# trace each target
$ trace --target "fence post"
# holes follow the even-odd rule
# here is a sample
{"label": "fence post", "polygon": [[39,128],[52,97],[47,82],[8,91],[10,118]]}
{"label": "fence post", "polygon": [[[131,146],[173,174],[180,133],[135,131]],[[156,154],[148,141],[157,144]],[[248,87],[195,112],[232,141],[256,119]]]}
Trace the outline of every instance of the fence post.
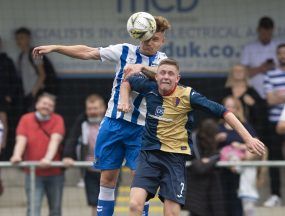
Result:
{"label": "fence post", "polygon": [[31,216],[35,216],[35,186],[36,188],[35,179],[36,181],[35,176],[35,165],[30,165],[30,189],[31,187],[30,194],[30,206]]}

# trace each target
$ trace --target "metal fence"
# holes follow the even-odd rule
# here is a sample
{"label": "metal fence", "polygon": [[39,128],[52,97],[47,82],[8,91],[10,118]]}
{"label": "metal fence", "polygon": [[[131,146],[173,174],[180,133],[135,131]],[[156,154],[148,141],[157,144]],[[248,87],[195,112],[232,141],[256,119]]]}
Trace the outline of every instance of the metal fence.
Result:
{"label": "metal fence", "polygon": [[[0,162],[0,168],[29,168],[30,170],[30,180],[31,178],[30,184],[31,190],[30,197],[31,201],[30,203],[31,215],[34,216],[35,214],[35,205],[34,207],[35,199],[35,181],[36,176],[35,172],[37,167],[39,167],[39,162],[35,161],[31,161],[29,162],[22,162],[18,164],[14,165],[10,162]],[[216,164],[217,167],[230,167],[234,166],[249,167],[285,167],[285,161],[221,161]],[[68,167],[84,168],[93,166],[91,162],[78,161],[73,164],[73,165]],[[52,162],[50,166],[51,167],[66,167],[63,162]],[[186,166],[190,166],[192,162],[187,162]]]}

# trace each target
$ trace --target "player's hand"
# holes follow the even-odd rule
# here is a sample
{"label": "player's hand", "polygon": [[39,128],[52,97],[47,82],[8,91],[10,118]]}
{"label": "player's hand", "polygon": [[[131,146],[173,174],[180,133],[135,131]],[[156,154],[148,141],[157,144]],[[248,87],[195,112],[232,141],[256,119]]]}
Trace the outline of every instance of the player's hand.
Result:
{"label": "player's hand", "polygon": [[22,158],[19,156],[14,155],[10,158],[10,162],[13,164],[16,164],[22,161]]}
{"label": "player's hand", "polygon": [[144,66],[141,64],[127,64],[124,68],[124,79],[125,79],[132,75],[142,72]]}
{"label": "player's hand", "polygon": [[34,58],[40,58],[45,54],[47,54],[54,51],[56,46],[54,45],[49,45],[45,46],[39,46],[35,48],[34,48],[32,53]]}
{"label": "player's hand", "polygon": [[250,153],[257,154],[261,156],[264,154],[265,154],[266,149],[264,144],[259,140],[255,138],[251,138],[245,143],[247,147],[247,149]]}
{"label": "player's hand", "polygon": [[122,102],[118,104],[118,110],[122,112],[127,113],[131,111],[131,107],[130,103],[126,102]]}
{"label": "player's hand", "polygon": [[44,158],[39,161],[39,166],[43,168],[47,168],[50,167],[51,163],[51,160],[47,159],[48,158]]}
{"label": "player's hand", "polygon": [[64,159],[62,160],[65,166],[68,167],[73,166],[75,161],[71,158],[69,157],[64,157],[66,158],[62,158]]}

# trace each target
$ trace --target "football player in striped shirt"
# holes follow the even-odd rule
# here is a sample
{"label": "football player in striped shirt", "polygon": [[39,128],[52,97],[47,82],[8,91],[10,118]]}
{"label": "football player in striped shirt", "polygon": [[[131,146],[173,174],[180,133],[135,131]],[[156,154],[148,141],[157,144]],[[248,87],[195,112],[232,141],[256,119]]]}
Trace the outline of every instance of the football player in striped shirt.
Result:
{"label": "football player in striped shirt", "polygon": [[[89,59],[105,61],[109,61],[115,64],[115,76],[110,101],[109,99],[108,108],[105,117],[102,122],[97,139],[95,150],[95,162],[94,167],[101,170],[100,190],[97,210],[98,216],[109,216],[113,215],[115,198],[114,193],[120,169],[125,158],[126,166],[133,170],[137,169],[135,161],[139,153],[141,146],[141,136],[144,124],[145,126],[146,104],[143,95],[135,92],[131,92],[132,105],[132,110],[127,113],[121,113],[118,109],[118,105],[120,98],[120,87],[123,80],[125,72],[137,72],[141,71],[148,76],[154,76],[157,66],[161,60],[165,59],[166,55],[159,51],[165,40],[165,31],[170,28],[170,24],[166,18],[159,16],[155,17],[157,27],[156,32],[151,39],[141,42],[139,46],[126,43],[122,44],[112,45],[105,47],[94,48],[82,45],[67,46],[59,45],[37,46],[33,51],[34,58],[52,52],[56,52],[71,57],[85,60]],[[144,215],[148,215],[148,205],[146,205]]]}

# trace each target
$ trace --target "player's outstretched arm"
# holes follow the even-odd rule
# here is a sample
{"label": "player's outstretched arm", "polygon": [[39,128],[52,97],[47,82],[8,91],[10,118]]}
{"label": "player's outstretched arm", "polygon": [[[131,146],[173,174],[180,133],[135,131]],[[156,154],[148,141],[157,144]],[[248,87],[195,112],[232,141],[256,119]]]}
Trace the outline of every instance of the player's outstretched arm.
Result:
{"label": "player's outstretched arm", "polygon": [[238,134],[242,137],[245,142],[246,145],[249,152],[260,155],[263,155],[265,152],[265,147],[263,143],[259,140],[255,138],[254,139],[242,124],[235,116],[233,113],[229,112],[227,112],[224,116],[225,121],[234,129],[236,130]]}
{"label": "player's outstretched arm", "polygon": [[158,67],[156,66],[147,66],[140,64],[129,64],[125,66],[124,70],[125,78],[131,77],[130,76],[135,74],[141,72],[146,76],[151,79],[155,79],[156,72]]}
{"label": "player's outstretched arm", "polygon": [[47,45],[43,46],[39,46],[33,49],[33,57],[36,58],[43,56],[45,54],[52,53],[50,52],[55,52],[74,58],[86,60],[92,59],[96,60],[100,60],[100,55],[99,50],[98,48],[94,48],[83,45],[73,45],[69,46],[61,45]]}
{"label": "player's outstretched arm", "polygon": [[130,97],[131,87],[128,81],[124,81],[121,85],[120,90],[120,101],[118,105],[118,110],[122,112],[130,112],[131,108],[130,101]]}

